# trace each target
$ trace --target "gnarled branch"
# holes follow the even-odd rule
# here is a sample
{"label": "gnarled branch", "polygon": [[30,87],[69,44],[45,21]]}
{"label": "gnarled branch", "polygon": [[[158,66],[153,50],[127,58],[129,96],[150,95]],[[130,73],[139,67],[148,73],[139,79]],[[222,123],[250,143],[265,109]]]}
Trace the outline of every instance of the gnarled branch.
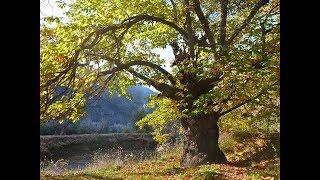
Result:
{"label": "gnarled branch", "polygon": [[152,86],[163,94],[164,96],[174,100],[178,100],[178,96],[176,96],[176,94],[178,91],[178,89],[164,83],[160,83],[156,82],[153,80],[137,72],[130,68],[131,69],[125,69],[129,72],[134,76],[146,82],[147,84]]}
{"label": "gnarled branch", "polygon": [[176,82],[171,74],[160,66],[151,62],[145,61],[131,61],[131,62],[124,64],[117,64],[119,65],[113,68],[113,69],[101,72],[100,75],[103,75],[112,74],[121,70],[128,69],[132,66],[139,65],[147,66],[151,68],[155,69],[161,72],[162,73],[168,78],[172,85],[175,85],[176,83]]}

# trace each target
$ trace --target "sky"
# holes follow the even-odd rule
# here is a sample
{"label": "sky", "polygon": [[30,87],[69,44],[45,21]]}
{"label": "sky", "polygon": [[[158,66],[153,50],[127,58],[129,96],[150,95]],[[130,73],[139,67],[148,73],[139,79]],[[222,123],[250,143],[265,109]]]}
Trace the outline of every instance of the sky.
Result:
{"label": "sky", "polygon": [[55,2],[57,0],[40,0],[40,17],[41,19],[46,16],[64,16],[63,13],[63,11],[59,8]]}
{"label": "sky", "polygon": [[[57,0],[40,0],[40,22],[43,17],[50,16],[55,16],[64,17],[66,21],[68,21],[63,13],[63,10],[60,9],[55,2]],[[167,48],[157,48],[153,49],[153,52],[159,54],[161,58],[165,60],[165,66],[162,67],[171,73],[172,69],[170,66],[170,62],[174,57],[173,52],[170,46],[165,47]],[[156,91],[157,90],[152,87],[149,87],[154,91]],[[66,2],[70,2],[70,0],[63,0]]]}

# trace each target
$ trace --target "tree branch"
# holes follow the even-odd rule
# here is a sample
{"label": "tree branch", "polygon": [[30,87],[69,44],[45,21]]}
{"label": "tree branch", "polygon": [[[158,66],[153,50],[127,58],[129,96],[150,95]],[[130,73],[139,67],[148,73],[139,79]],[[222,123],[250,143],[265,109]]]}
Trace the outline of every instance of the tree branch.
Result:
{"label": "tree branch", "polygon": [[227,20],[228,6],[229,1],[227,0],[220,0],[221,15],[220,26],[220,43],[223,48],[225,47],[226,43],[226,24]]}
{"label": "tree branch", "polygon": [[171,74],[160,66],[151,62],[145,61],[131,61],[131,62],[124,64],[118,64],[118,66],[113,68],[113,69],[106,71],[102,71],[101,74],[102,75],[112,74],[118,71],[130,68],[131,66],[140,65],[147,66],[157,70],[164,74],[167,77],[173,86],[174,84],[175,86],[176,82]]}
{"label": "tree branch", "polygon": [[[271,15],[275,15],[271,13],[273,12],[273,10],[280,6],[280,4],[276,4],[273,8],[272,7],[266,15],[265,18],[262,23],[265,24],[267,20],[270,16]],[[274,13],[277,14],[277,12]]]}
{"label": "tree branch", "polygon": [[235,30],[227,41],[226,45],[229,46],[232,42],[239,34],[250,22],[253,18],[260,8],[269,2],[269,0],[259,0],[259,2],[254,6],[249,15],[243,22],[242,25]]}
{"label": "tree branch", "polygon": [[215,49],[216,45],[215,41],[213,37],[213,35],[209,26],[209,23],[207,19],[206,19],[204,14],[202,10],[201,9],[199,0],[193,0],[194,5],[194,9],[201,23],[202,29],[204,30],[208,40],[210,44],[211,49],[215,52]]}
{"label": "tree branch", "polygon": [[190,14],[189,1],[190,0],[186,0],[184,1],[186,8],[186,21],[185,23],[188,36],[187,41],[187,43],[190,49],[188,50],[191,52],[189,52],[191,59],[194,59],[195,55],[195,48],[194,50],[195,38],[196,40],[192,25],[192,18]]}
{"label": "tree branch", "polygon": [[97,31],[99,34],[103,34],[111,30],[123,28],[134,25],[135,24],[141,21],[153,21],[161,23],[171,27],[184,36],[187,37],[187,33],[180,27],[174,23],[166,20],[162,18],[146,14],[141,14],[125,19],[121,24],[117,24],[109,25],[105,27],[101,28]]}
{"label": "tree branch", "polygon": [[131,69],[125,69],[129,72],[134,76],[146,82],[147,84],[152,86],[163,94],[164,96],[174,100],[178,100],[178,96],[177,98],[176,94],[178,91],[178,89],[168,85],[164,83],[158,83],[143,75],[137,72],[130,68]]}
{"label": "tree branch", "polygon": [[266,88],[261,91],[260,93],[255,96],[244,101],[239,104],[234,106],[235,107],[231,107],[231,108],[220,113],[219,115],[222,116],[242,106],[249,102],[253,101],[252,100],[257,98],[264,94],[266,91],[267,90],[274,85],[279,82],[279,80],[275,82]]}
{"label": "tree branch", "polygon": [[[127,30],[135,24],[141,21],[153,21],[161,23],[167,25],[171,27],[180,33],[183,37],[188,37],[187,33],[180,27],[178,26],[174,23],[166,20],[159,17],[143,14],[135,16],[125,19],[122,23],[118,24],[114,24],[108,25],[102,28],[100,28],[94,32],[90,33],[87,38],[84,39],[80,46],[80,49],[76,50],[66,68],[63,68],[64,70],[52,79],[48,81],[45,85],[45,86],[54,82],[58,81],[62,79],[61,77],[74,68],[77,68],[79,64],[77,63],[76,62],[81,52],[85,49],[89,49],[94,47],[101,39],[101,35],[102,35],[108,32],[113,31],[124,28],[128,29]],[[173,82],[174,84],[173,78],[169,77],[169,80]],[[93,38],[92,42],[89,40]],[[165,71],[161,70],[159,70],[163,72]]]}

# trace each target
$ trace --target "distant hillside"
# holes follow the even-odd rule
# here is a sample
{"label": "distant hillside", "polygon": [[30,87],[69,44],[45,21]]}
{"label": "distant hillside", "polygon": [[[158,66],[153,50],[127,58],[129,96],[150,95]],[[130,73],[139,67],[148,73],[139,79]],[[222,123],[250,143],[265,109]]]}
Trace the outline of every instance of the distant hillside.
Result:
{"label": "distant hillside", "polygon": [[109,96],[107,89],[101,96],[87,102],[86,115],[77,122],[75,123],[66,122],[61,125],[55,122],[49,122],[45,124],[40,126],[40,134],[44,135],[57,134],[72,134],[97,133],[116,132],[120,132],[126,129],[132,129],[133,125],[133,120],[136,114],[143,109],[143,107],[147,102],[147,98],[152,94],[156,94],[152,90],[146,87],[142,86],[132,86],[128,91],[132,98],[131,100],[117,95]]}

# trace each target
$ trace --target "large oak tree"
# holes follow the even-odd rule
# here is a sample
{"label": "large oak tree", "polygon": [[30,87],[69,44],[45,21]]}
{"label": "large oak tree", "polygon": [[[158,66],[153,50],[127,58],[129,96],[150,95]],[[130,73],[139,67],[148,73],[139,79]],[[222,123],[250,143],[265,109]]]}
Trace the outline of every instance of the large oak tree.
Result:
{"label": "large oak tree", "polygon": [[[79,0],[68,4],[60,2],[60,7],[66,10],[67,21],[60,17],[47,17],[41,27],[41,123],[50,120],[77,120],[83,113],[86,97],[96,96],[106,88],[125,96],[127,87],[137,84],[143,84],[154,87],[160,92],[158,98],[164,97],[173,101],[178,111],[184,114],[181,122],[186,138],[183,155],[181,161],[182,166],[192,166],[208,163],[224,163],[228,161],[218,146],[219,131],[217,123],[221,117],[245,105],[264,102],[277,100],[279,87],[279,1],[259,0],[210,0],[206,1],[196,0],[94,0],[90,1]],[[172,71],[168,71],[163,67],[165,62],[153,49],[170,47],[174,55],[171,65]],[[63,88],[57,93],[57,87]]]}

